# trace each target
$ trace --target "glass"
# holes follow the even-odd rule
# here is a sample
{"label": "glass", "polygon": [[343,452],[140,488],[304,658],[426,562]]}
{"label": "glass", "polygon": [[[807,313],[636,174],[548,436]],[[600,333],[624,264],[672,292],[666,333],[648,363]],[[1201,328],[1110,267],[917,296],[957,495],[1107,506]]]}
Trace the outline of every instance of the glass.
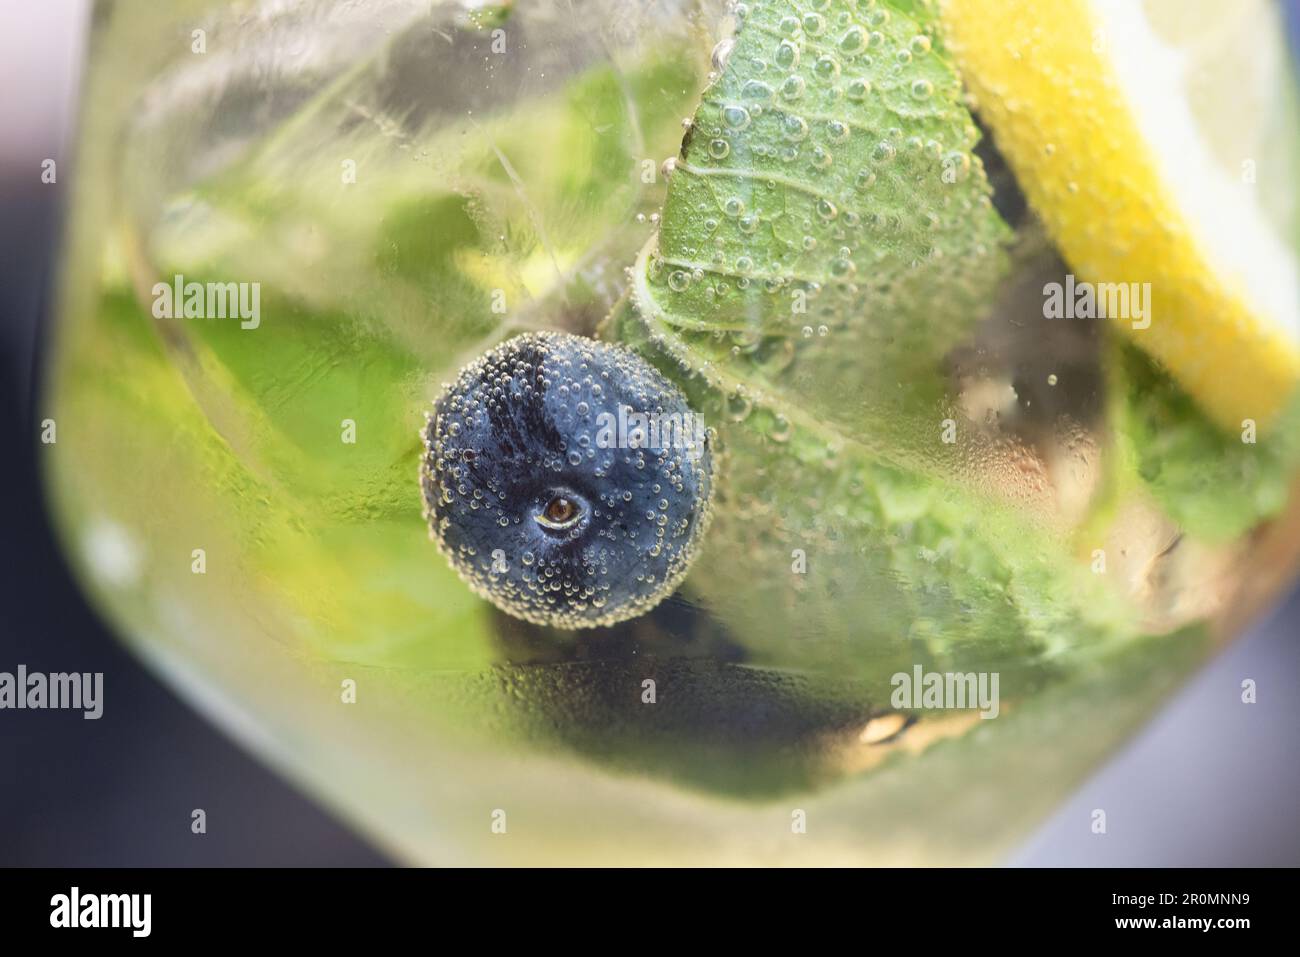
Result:
{"label": "glass", "polygon": [[[946,286],[876,292],[902,306],[893,325],[840,326],[814,309],[782,335],[743,327],[681,332],[693,365],[725,370],[721,382],[692,386],[721,453],[716,518],[684,589],[650,614],[606,630],[563,632],[519,623],[470,593],[428,540],[417,479],[425,411],[459,367],[508,334],[544,327],[619,336],[671,369],[677,358],[628,323],[629,266],[677,283],[650,250],[684,132],[706,86],[726,66],[735,11],[715,2],[319,3],[103,3],[95,7],[48,405],[59,429],[46,474],[63,540],[87,587],[133,648],[214,720],[401,859],[425,863],[974,863],[996,861],[1293,576],[1300,539],[1291,453],[1266,461],[1204,422],[1194,403],[1139,350],[1095,323],[1043,320],[1043,288],[1069,271],[989,137],[967,158],[989,177],[992,205],[1010,228],[1006,258]],[[997,719],[892,702],[913,671],[997,676]],[[188,283],[200,283],[203,300],[187,318]],[[738,280],[718,297],[753,302]],[[209,317],[214,282],[226,317]]]}

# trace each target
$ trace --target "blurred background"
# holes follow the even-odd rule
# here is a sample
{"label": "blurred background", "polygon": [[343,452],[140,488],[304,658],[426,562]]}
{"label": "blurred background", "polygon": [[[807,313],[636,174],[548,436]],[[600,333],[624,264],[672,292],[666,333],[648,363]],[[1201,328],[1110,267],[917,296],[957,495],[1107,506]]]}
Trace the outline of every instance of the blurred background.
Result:
{"label": "blurred background", "polygon": [[[135,661],[108,633],[79,593],[51,536],[38,476],[42,348],[49,336],[51,279],[57,267],[61,205],[75,172],[76,99],[89,4],[70,0],[0,0],[0,428],[3,432],[4,529],[0,539],[0,670],[103,672],[109,705],[99,721],[85,721],[75,712],[0,711],[0,864],[12,866],[213,865],[377,865],[387,863],[379,853],[209,726]],[[1300,865],[1300,823],[1294,811],[1300,786],[1300,642],[1300,590],[1206,668],[1032,837],[1009,861],[1020,865]],[[191,835],[188,812],[196,806],[208,811],[209,832]],[[1089,828],[1092,808],[1105,808],[1110,833],[1098,838]],[[1246,677],[1258,682],[1258,704],[1242,705],[1239,686]],[[41,183],[41,161],[58,161],[58,184]],[[1292,37],[1300,35],[1300,4],[1288,0]]]}

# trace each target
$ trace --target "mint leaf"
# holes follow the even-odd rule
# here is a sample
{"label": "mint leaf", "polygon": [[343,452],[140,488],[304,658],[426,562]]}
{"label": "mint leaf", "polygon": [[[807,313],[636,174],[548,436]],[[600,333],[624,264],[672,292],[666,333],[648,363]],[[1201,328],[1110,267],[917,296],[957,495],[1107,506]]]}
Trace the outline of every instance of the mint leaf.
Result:
{"label": "mint leaf", "polygon": [[1187,533],[1209,542],[1230,542],[1284,509],[1290,494],[1291,476],[1300,460],[1300,396],[1292,400],[1274,425],[1247,443],[1239,432],[1226,432],[1209,420],[1194,400],[1146,354],[1128,343],[1117,343],[1113,351],[1112,415],[1118,440],[1134,472],[1165,512]]}
{"label": "mint leaf", "polygon": [[[682,381],[712,418],[726,465],[707,551],[688,583],[697,599],[725,620],[759,664],[838,671],[846,669],[884,701],[891,675],[921,660],[952,669],[1004,672],[1004,694],[1024,694],[1062,669],[1062,652],[1130,631],[1119,608],[1071,552],[1043,499],[1050,497],[1028,454],[951,407],[945,357],[970,338],[1004,278],[1009,230],[991,207],[989,184],[973,149],[978,138],[955,72],[939,49],[926,4],[873,4],[869,10],[837,0],[812,10],[781,1],[748,3],[721,74],[705,92],[672,172],[661,230],[636,263],[631,300],[611,318],[607,331],[640,349]],[[946,419],[954,428],[953,442],[940,437]]]}
{"label": "mint leaf", "polygon": [[749,3],[723,72],[705,92],[672,173],[658,244],[648,253],[637,304],[650,319],[670,329],[711,360],[726,360],[732,347],[771,358],[759,364],[759,381],[798,396],[800,406],[852,429],[869,426],[894,447],[891,457],[930,458],[937,450],[915,436],[915,412],[933,413],[945,394],[942,358],[978,321],[1006,267],[1002,248],[1010,233],[991,207],[989,186],[973,149],[979,134],[963,103],[959,77],[935,47],[932,28],[883,3],[865,12],[846,2],[827,3],[816,13],[791,3]]}

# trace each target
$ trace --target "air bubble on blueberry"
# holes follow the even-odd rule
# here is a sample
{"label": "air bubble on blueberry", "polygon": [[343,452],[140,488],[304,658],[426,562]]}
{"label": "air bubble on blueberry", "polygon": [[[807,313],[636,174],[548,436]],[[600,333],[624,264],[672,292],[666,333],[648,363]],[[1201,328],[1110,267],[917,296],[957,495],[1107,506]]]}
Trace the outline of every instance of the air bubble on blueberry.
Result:
{"label": "air bubble on blueberry", "polygon": [[624,347],[558,332],[540,332],[513,337],[465,367],[436,400],[426,428],[421,480],[426,519],[439,549],[471,589],[511,615],[538,624],[568,629],[608,625],[645,613],[670,594],[685,576],[709,522],[712,487],[712,452],[705,424],[674,385],[639,356]]}

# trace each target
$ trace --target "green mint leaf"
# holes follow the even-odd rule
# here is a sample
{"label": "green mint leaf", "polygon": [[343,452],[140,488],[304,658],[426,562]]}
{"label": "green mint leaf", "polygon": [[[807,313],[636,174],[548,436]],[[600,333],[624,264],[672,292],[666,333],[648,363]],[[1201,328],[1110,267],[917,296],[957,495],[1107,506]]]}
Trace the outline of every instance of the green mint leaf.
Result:
{"label": "green mint leaf", "polygon": [[1124,342],[1113,346],[1113,382],[1111,392],[1116,436],[1134,473],[1167,515],[1189,534],[1208,542],[1229,542],[1283,511],[1290,495],[1291,476],[1300,458],[1300,396],[1291,401],[1271,429],[1244,442],[1243,433],[1226,432],[1208,418],[1194,400],[1144,352]]}
{"label": "green mint leaf", "polygon": [[1028,453],[953,408],[946,359],[989,311],[1005,273],[1009,230],[993,209],[984,168],[973,152],[978,134],[925,4],[827,2],[811,7],[767,0],[747,4],[719,76],[706,90],[672,170],[661,229],[634,267],[631,300],[611,318],[608,331],[651,356],[690,388],[717,430],[725,467],[707,553],[688,582],[695,598],[725,619],[759,664],[833,670],[848,667],[874,692],[887,694],[889,676],[919,660],[954,669],[1004,672],[1020,695],[1060,670],[1066,643],[1101,648],[1100,638],[1128,631],[1114,600],[1105,601],[1085,561],[1075,560],[1051,511],[1050,492]]}
{"label": "green mint leaf", "polygon": [[872,434],[889,440],[891,457],[929,458],[936,453],[927,437],[919,441],[910,418],[934,412],[945,394],[942,358],[967,335],[987,307],[1005,267],[1002,248],[1010,232],[993,210],[982,164],[972,152],[979,134],[961,99],[960,79],[937,49],[933,28],[882,2],[865,11],[848,2],[826,3],[817,11],[786,2],[748,3],[722,72],[704,94],[673,168],[658,243],[648,251],[636,297],[646,318],[675,332],[709,359],[726,359],[732,347],[762,356],[760,381],[795,396],[802,407],[852,429],[870,423]]}

